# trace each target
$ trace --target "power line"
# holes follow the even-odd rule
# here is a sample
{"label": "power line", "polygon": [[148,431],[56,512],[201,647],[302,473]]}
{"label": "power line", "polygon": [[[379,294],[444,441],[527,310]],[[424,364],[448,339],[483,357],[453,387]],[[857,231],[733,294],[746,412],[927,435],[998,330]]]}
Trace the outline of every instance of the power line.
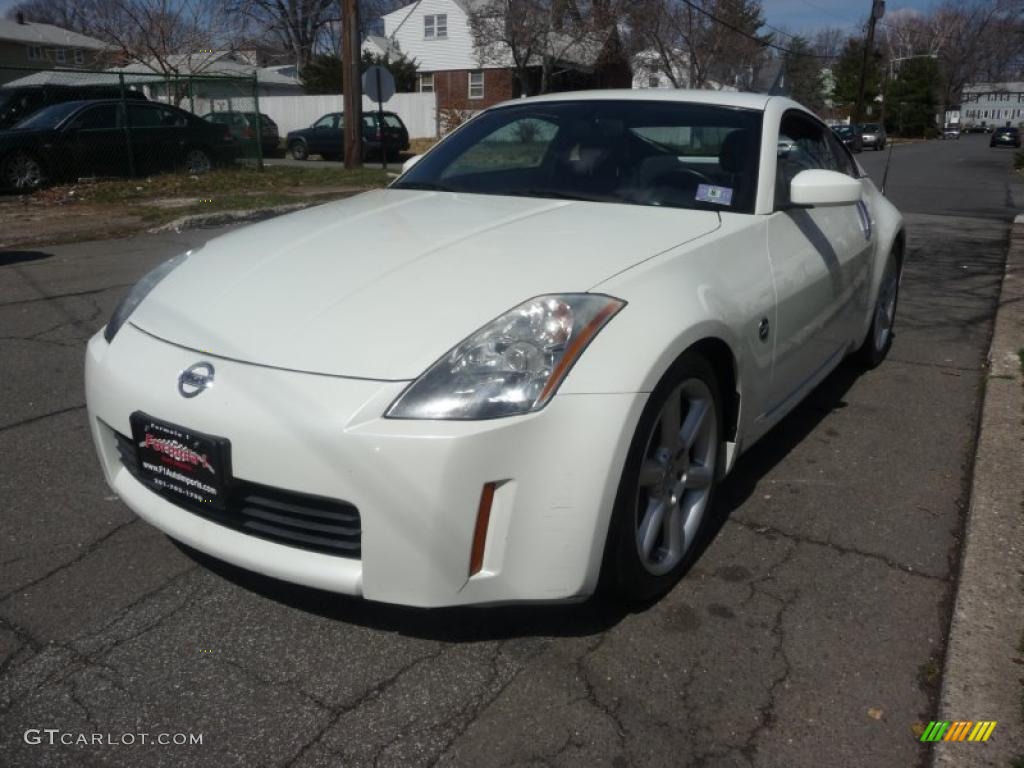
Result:
{"label": "power line", "polygon": [[807,52],[799,52],[760,38],[720,18],[689,0],[681,0],[685,5],[709,18],[716,23],[764,47],[771,48],[786,54],[793,56],[830,60],[835,57]]}

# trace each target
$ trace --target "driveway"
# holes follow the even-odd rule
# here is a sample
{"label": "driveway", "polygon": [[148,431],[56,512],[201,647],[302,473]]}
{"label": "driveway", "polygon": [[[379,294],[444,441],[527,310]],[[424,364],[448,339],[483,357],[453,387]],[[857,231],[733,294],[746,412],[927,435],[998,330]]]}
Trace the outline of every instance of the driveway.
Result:
{"label": "driveway", "polygon": [[[912,726],[930,719],[953,595],[984,364],[1016,191],[1010,180],[1011,152],[991,154],[982,136],[896,148],[889,192],[907,210],[911,236],[894,348],[886,364],[866,375],[844,365],[741,462],[718,496],[718,532],[690,574],[668,596],[645,610],[627,612],[596,602],[578,606],[419,611],[363,602],[275,582],[188,552],[133,516],[103,484],[85,422],[81,375],[84,342],[105,320],[125,288],[153,264],[218,233],[212,230],[0,253],[0,456],[0,765],[309,766],[365,765],[914,766],[925,760]],[[141,744],[141,733],[200,736],[202,744]],[[860,156],[877,178],[886,155]]]}

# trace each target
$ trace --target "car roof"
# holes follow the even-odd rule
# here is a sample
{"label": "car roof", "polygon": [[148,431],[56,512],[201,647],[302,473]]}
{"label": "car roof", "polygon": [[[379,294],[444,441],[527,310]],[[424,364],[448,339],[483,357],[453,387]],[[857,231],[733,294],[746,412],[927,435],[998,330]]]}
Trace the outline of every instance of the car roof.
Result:
{"label": "car roof", "polygon": [[[734,91],[648,88],[646,89],[609,89],[553,93],[522,99],[517,99],[504,102],[498,106],[535,102],[539,103],[550,102],[607,100],[682,102],[724,106],[728,107],[764,110],[770,100],[777,99],[788,102],[792,100],[762,94]],[[797,102],[792,102],[793,106],[802,108]]]}

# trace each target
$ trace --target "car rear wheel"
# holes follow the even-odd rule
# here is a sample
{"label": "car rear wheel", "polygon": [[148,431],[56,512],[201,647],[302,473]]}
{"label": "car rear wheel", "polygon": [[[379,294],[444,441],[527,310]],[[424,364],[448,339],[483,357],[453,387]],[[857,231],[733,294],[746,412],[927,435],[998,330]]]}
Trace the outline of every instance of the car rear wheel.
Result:
{"label": "car rear wheel", "polygon": [[46,181],[45,173],[41,162],[28,152],[16,152],[4,160],[2,167],[2,175],[4,186],[21,191],[31,191],[42,187]]}
{"label": "car rear wheel", "polygon": [[723,458],[722,415],[717,378],[711,365],[702,356],[689,352],[681,356],[652,393],[640,419],[630,447],[612,515],[603,568],[604,586],[625,601],[648,601],[668,592],[695,559],[709,517],[719,467]]}
{"label": "car rear wheel", "polygon": [[185,168],[188,173],[196,175],[209,172],[213,166],[212,158],[207,150],[200,148],[192,148],[186,153],[185,160]]}
{"label": "car rear wheel", "polygon": [[870,330],[857,355],[861,363],[867,368],[874,368],[882,362],[891,348],[902,268],[902,260],[898,252],[894,250],[889,257],[880,284]]}
{"label": "car rear wheel", "polygon": [[308,150],[306,144],[301,141],[294,141],[289,146],[289,150],[293,158],[293,159],[301,161],[308,159]]}

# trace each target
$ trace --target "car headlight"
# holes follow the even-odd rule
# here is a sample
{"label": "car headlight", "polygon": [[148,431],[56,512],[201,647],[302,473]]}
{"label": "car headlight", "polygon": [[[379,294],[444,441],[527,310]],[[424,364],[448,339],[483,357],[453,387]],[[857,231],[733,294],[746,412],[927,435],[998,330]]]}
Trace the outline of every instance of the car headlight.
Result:
{"label": "car headlight", "polygon": [[104,337],[110,343],[132,313],[161,280],[177,267],[181,265],[193,251],[188,251],[164,262],[141,278],[128,292],[115,309],[105,328]]}
{"label": "car headlight", "polygon": [[385,415],[391,418],[461,420],[487,419],[529,413],[545,406],[582,352],[606,323],[625,305],[625,301],[599,294],[567,294],[542,296],[526,301],[488,324],[457,345],[408,387],[391,406]]}

